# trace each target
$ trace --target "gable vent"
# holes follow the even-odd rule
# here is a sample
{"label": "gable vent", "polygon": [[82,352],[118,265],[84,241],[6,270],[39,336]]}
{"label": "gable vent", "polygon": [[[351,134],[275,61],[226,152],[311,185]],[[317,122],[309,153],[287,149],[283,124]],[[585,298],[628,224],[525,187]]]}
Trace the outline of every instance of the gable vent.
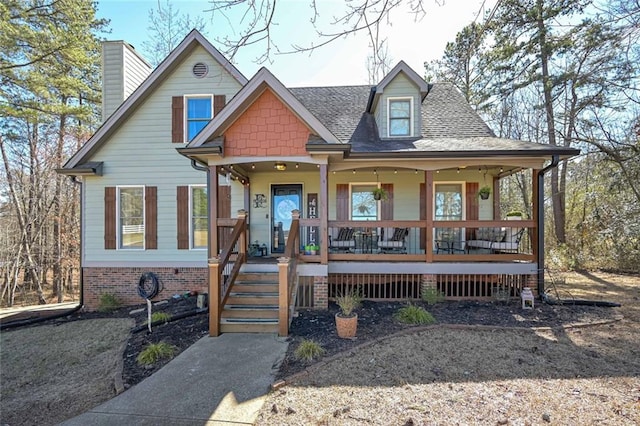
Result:
{"label": "gable vent", "polygon": [[202,78],[206,76],[208,72],[208,67],[205,63],[198,62],[193,66],[192,71],[193,75],[198,78]]}

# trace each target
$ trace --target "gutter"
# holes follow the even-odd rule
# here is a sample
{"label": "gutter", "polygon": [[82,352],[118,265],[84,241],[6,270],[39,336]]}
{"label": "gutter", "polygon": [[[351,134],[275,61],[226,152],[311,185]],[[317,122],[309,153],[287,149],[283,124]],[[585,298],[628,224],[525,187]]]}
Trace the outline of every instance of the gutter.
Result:
{"label": "gutter", "polygon": [[[10,329],[11,328],[36,324],[42,322],[56,319],[71,315],[83,308],[84,304],[83,273],[82,269],[83,247],[82,243],[83,239],[81,234],[79,249],[80,256],[79,263],[79,276],[78,280],[79,288],[79,305],[69,311],[65,311],[61,313],[53,315],[27,319],[23,320],[10,321],[5,323],[0,323],[0,330]],[[81,202],[80,219],[80,229],[82,233],[84,217],[83,216],[83,183],[77,180],[75,176],[69,176],[72,182],[80,186],[80,198]]]}
{"label": "gutter", "polygon": [[544,174],[558,165],[560,160],[559,155],[552,155],[551,163],[541,170],[537,176],[538,182],[538,201],[537,199],[538,211],[537,213],[538,217],[537,231],[538,251],[537,255],[538,271],[539,269],[537,287],[538,293],[542,298],[545,292],[544,285],[544,272],[545,268],[544,264],[545,260],[544,247],[545,249],[544,240]]}

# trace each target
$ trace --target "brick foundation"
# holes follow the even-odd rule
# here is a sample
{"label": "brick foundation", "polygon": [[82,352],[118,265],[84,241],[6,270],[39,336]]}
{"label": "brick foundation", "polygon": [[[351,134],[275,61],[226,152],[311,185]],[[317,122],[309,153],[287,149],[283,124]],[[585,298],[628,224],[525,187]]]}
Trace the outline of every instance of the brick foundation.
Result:
{"label": "brick foundation", "polygon": [[328,276],[314,276],[313,291],[314,304],[314,308],[319,309],[328,309]]}
{"label": "brick foundation", "polygon": [[175,294],[181,294],[191,291],[196,291],[200,293],[208,293],[208,272],[207,267],[180,267],[146,268],[93,267],[83,268],[84,308],[91,311],[98,309],[100,295],[107,293],[114,295],[124,305],[135,305],[144,303],[144,299],[138,295],[137,289],[140,278],[145,272],[152,272],[157,275],[160,287],[160,291],[153,301],[169,299]]}

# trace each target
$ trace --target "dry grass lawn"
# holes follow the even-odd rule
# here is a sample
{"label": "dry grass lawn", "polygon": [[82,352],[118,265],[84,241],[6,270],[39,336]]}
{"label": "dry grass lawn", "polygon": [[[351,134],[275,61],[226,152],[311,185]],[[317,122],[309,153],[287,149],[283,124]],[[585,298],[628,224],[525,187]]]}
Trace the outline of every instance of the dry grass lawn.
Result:
{"label": "dry grass lawn", "polygon": [[134,321],[127,319],[94,319],[51,325],[46,325],[1,332],[0,337],[1,359],[0,423],[13,426],[22,425],[53,425],[84,412],[115,395],[115,375],[122,372],[117,366],[122,360],[122,350]]}
{"label": "dry grass lawn", "polygon": [[621,321],[605,325],[547,330],[462,329],[437,326],[416,333],[391,337],[379,343],[351,351],[309,369],[309,374],[300,376],[288,385],[271,393],[260,414],[257,424],[336,425],[502,424],[523,425],[553,424],[558,425],[640,425],[640,277],[599,273],[565,274],[566,284],[558,289],[560,296],[621,302],[623,306],[616,309],[625,317]]}

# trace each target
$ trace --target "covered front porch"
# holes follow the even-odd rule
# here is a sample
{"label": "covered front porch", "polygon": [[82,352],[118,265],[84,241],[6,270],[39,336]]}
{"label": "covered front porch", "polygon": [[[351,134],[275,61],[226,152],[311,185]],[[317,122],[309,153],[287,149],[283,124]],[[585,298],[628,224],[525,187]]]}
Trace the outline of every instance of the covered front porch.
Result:
{"label": "covered front porch", "polygon": [[[212,313],[210,326],[213,334],[224,332],[224,311],[230,297],[235,298],[234,284],[239,280],[243,289],[250,274],[273,275],[273,284],[279,289],[272,294],[278,318],[273,318],[279,333],[286,336],[291,315],[296,306],[326,308],[330,299],[347,288],[357,287],[365,298],[371,300],[418,300],[425,291],[438,291],[448,299],[495,299],[497,289],[516,297],[524,286],[536,287],[539,277],[538,177],[541,169],[528,169],[533,181],[531,210],[515,221],[499,213],[500,179],[515,171],[503,166],[429,170],[403,169],[384,167],[354,169],[334,172],[325,164],[288,163],[284,170],[275,170],[276,163],[212,166],[209,175],[209,188],[217,188],[229,181],[232,204],[240,207],[235,218],[219,217],[219,209],[209,209],[210,223],[217,223],[217,232],[209,232],[211,305],[219,308]],[[357,205],[363,202],[359,188],[386,188],[386,199],[369,201],[369,216],[363,219]],[[485,171],[491,181],[491,195],[485,200],[478,196],[482,181],[487,179]],[[210,205],[216,205],[217,194],[211,191]],[[285,189],[283,194],[273,189]]]}

